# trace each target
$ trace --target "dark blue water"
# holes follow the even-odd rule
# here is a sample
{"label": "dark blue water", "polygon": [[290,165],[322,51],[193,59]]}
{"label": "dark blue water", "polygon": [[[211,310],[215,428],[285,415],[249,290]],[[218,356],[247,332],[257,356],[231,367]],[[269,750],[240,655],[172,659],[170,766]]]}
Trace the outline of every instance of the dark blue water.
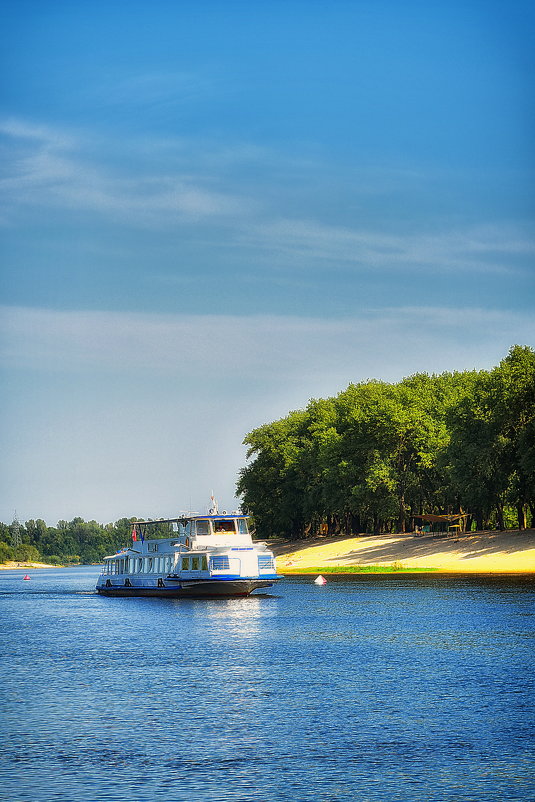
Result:
{"label": "dark blue water", "polygon": [[21,580],[24,572],[0,571],[2,737],[0,798],[11,802],[192,800],[393,801],[535,800],[533,702],[535,584],[532,579],[508,577],[371,576],[331,579],[325,587],[316,587],[309,578],[283,581],[272,593],[235,600],[110,599],[93,594],[97,568],[33,570],[31,582]]}

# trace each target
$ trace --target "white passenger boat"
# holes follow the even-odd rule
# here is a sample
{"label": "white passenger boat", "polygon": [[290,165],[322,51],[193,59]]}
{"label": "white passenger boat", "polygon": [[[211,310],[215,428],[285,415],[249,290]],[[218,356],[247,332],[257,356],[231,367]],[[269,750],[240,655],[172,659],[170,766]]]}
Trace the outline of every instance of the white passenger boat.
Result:
{"label": "white passenger boat", "polygon": [[[132,546],[105,558],[103,570],[95,587],[99,594],[111,596],[217,597],[226,596],[246,596],[256,589],[269,587],[283,577],[277,575],[273,553],[262,543],[253,542],[248,526],[248,517],[239,513],[219,514],[213,511],[208,515],[188,514],[175,518],[133,523]],[[162,531],[170,536],[161,536]]]}

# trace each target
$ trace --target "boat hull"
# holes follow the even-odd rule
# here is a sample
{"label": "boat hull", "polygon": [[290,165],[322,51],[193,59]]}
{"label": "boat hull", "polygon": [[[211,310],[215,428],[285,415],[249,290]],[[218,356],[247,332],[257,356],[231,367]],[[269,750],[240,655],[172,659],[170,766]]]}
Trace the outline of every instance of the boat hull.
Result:
{"label": "boat hull", "polygon": [[249,596],[255,589],[272,587],[273,583],[278,580],[257,579],[215,580],[184,581],[169,583],[164,586],[148,585],[138,586],[112,585],[103,585],[97,586],[97,592],[101,595],[119,597],[139,597],[143,596],[175,598],[212,598]]}

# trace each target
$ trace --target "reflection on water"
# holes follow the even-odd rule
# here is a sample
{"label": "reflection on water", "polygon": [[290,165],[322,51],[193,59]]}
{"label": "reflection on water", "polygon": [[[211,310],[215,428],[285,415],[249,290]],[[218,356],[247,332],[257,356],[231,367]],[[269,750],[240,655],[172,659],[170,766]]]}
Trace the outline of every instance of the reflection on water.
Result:
{"label": "reflection on water", "polygon": [[418,576],[330,578],[326,587],[316,587],[309,578],[286,580],[273,593],[228,600],[111,599],[93,594],[98,568],[82,568],[32,572],[32,582],[21,582],[21,572],[0,572],[0,613],[5,635],[1,643],[3,747],[0,757],[0,798],[25,802],[61,800],[113,801],[269,800],[470,801],[526,800],[535,797],[533,780],[532,675],[534,620],[534,583],[530,578]]}

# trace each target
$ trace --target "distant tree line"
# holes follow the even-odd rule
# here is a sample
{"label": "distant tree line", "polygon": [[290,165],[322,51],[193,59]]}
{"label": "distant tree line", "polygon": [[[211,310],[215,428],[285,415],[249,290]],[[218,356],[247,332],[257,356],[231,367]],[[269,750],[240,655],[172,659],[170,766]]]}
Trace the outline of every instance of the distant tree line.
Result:
{"label": "distant tree line", "polygon": [[0,563],[11,560],[22,561],[41,561],[53,564],[75,563],[88,564],[100,562],[105,555],[113,553],[120,547],[131,542],[132,523],[137,518],[123,518],[114,523],[103,525],[93,520],[88,522],[77,516],[70,522],[60,520],[55,527],[49,527],[43,519],[29,520],[22,524],[15,520],[9,525],[0,522]]}
{"label": "distant tree line", "polygon": [[535,526],[535,352],[529,347],[513,346],[504,360],[491,371],[470,371],[429,375],[421,372],[394,384],[375,380],[353,384],[334,398],[311,400],[305,410],[293,411],[284,418],[255,429],[245,437],[250,463],[241,470],[237,488],[245,509],[253,516],[258,536],[308,537],[326,530],[330,534],[403,532],[421,522],[416,515],[466,512],[465,527],[482,529]]}
{"label": "distant tree line", "polygon": [[[103,525],[94,520],[87,522],[81,517],[75,517],[72,521],[59,520],[56,527],[49,527],[43,519],[29,520],[22,524],[15,518],[11,524],[0,523],[0,563],[11,561],[27,562],[32,561],[53,564],[93,564],[101,562],[105,555],[114,553],[120,548],[132,543],[133,524],[141,519],[134,516]],[[152,524],[150,538],[170,537],[169,524],[163,522]]]}

